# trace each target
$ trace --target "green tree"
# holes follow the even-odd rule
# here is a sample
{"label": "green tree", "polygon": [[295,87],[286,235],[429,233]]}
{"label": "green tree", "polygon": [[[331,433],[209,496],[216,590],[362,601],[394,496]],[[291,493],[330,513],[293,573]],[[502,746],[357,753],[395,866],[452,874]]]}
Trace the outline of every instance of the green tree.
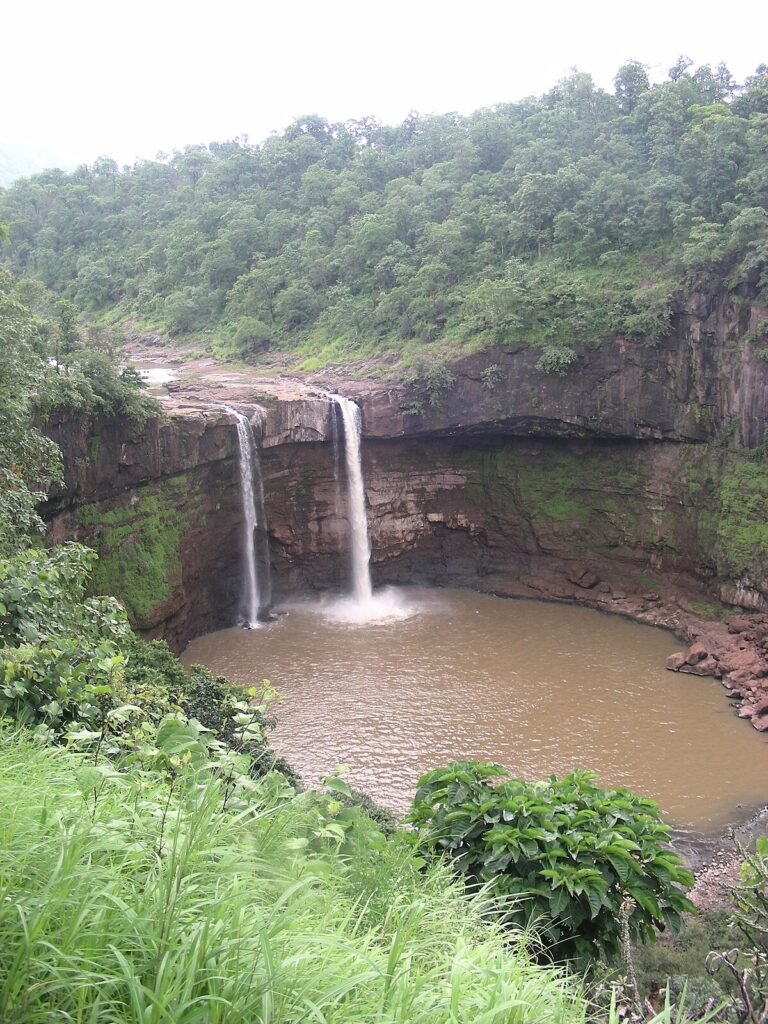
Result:
{"label": "green tree", "polygon": [[614,79],[615,94],[620,108],[624,114],[631,114],[635,108],[642,94],[649,90],[650,84],[647,72],[647,66],[636,60],[631,60],[620,67]]}
{"label": "green tree", "polygon": [[51,482],[60,478],[60,454],[57,447],[34,427],[32,420],[32,392],[41,383],[45,369],[33,346],[37,330],[36,318],[13,295],[11,278],[0,270],[0,555],[9,554],[28,542],[30,536],[42,531],[42,524],[36,512],[36,505],[44,496],[44,490]]}
{"label": "green tree", "polygon": [[677,856],[666,847],[670,829],[659,820],[658,805],[622,789],[605,790],[595,786],[593,774],[581,771],[534,784],[511,778],[500,765],[475,762],[457,762],[421,777],[408,820],[417,827],[420,849],[429,854],[446,857],[471,890],[486,890],[503,922],[511,928],[534,928],[548,957],[587,966],[600,956],[617,957],[627,936],[639,941],[655,938],[655,928],[679,928],[682,912],[693,908],[682,891],[694,881]]}
{"label": "green tree", "polygon": [[71,301],[64,299],[58,302],[56,307],[57,321],[54,337],[55,347],[54,353],[56,372],[60,373],[62,364],[66,369],[69,364],[72,356],[79,344],[80,338],[77,309]]}

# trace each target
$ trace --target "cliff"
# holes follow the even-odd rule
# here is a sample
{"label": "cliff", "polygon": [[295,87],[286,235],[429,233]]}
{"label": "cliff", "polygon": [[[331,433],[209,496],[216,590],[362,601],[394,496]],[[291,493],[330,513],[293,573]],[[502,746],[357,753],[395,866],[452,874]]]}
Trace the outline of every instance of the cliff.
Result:
{"label": "cliff", "polygon": [[[54,539],[79,538],[99,548],[102,558],[96,585],[123,597],[137,626],[150,635],[164,635],[178,649],[196,633],[235,622],[240,584],[240,509],[232,417],[220,407],[224,402],[250,414],[259,437],[276,596],[346,584],[346,513],[334,458],[331,406],[322,388],[354,396],[364,411],[363,457],[375,583],[459,584],[500,594],[576,601],[671,628],[701,648],[675,668],[723,675],[750,708],[762,701],[768,619],[768,464],[763,457],[768,399],[768,366],[754,342],[755,313],[735,295],[695,293],[677,315],[673,334],[655,348],[618,337],[581,352],[563,375],[544,373],[536,367],[540,351],[522,344],[496,347],[405,383],[352,380],[330,372],[303,380],[261,379],[207,362],[181,365],[163,416],[140,430],[124,424],[58,417],[48,427],[65,452],[66,484],[44,507]],[[737,613],[730,632],[723,622]]]}

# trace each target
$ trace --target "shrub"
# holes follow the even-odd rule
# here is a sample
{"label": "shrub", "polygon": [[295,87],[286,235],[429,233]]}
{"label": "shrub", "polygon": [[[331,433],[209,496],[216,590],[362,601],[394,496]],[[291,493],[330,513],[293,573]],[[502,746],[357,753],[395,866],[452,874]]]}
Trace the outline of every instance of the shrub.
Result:
{"label": "shrub", "polygon": [[768,1017],[768,836],[757,837],[755,853],[745,857],[739,884],[732,889],[732,896],[735,907],[732,924],[734,942],[733,948],[709,954],[708,967],[711,974],[723,967],[729,973],[736,990],[735,1001],[739,1021],[748,1024],[764,1024]]}
{"label": "shrub", "polygon": [[439,406],[456,383],[456,377],[449,364],[439,359],[430,360],[416,359],[408,371],[404,375],[404,383],[411,386],[417,393],[417,402],[434,406]]}
{"label": "shrub", "polygon": [[536,364],[536,368],[542,372],[564,375],[567,369],[576,358],[576,352],[568,346],[562,345],[546,345],[543,349],[540,357]]}
{"label": "shrub", "polygon": [[504,380],[505,376],[504,369],[497,363],[489,365],[481,371],[480,376],[481,384],[484,389],[488,391],[492,391]]}
{"label": "shrub", "polygon": [[421,777],[409,820],[418,827],[420,848],[429,853],[446,855],[471,889],[486,887],[506,925],[524,928],[533,927],[551,959],[573,961],[584,967],[597,956],[617,956],[627,937],[637,940],[655,938],[655,928],[679,928],[681,911],[693,909],[682,889],[694,880],[677,855],[664,847],[670,829],[659,820],[657,804],[623,789],[606,790],[595,786],[592,773],[579,771],[533,784],[516,779],[493,780],[508,774],[499,765],[474,762],[457,762]]}

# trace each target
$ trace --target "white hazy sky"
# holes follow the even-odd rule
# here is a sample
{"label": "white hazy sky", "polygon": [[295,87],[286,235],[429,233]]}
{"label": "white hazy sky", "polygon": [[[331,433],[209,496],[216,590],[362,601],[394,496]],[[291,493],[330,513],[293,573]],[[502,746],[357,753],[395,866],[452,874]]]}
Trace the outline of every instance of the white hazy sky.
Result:
{"label": "white hazy sky", "polygon": [[749,0],[735,6],[688,0],[668,0],[520,3],[489,0],[459,4],[444,0],[390,0],[378,3],[344,0],[235,3],[231,0],[129,0],[39,0],[5,5],[0,73],[3,102],[0,142],[42,147],[80,163],[108,154],[123,164],[191,143],[218,141],[244,134],[257,142],[303,114],[316,112],[332,121],[372,114],[387,123],[398,122],[412,109],[424,113],[463,112],[545,91],[573,67],[591,73],[599,85],[610,89],[615,70],[629,58],[650,64],[651,80],[660,80],[682,52],[699,64],[725,62],[739,81],[768,59],[768,2]]}

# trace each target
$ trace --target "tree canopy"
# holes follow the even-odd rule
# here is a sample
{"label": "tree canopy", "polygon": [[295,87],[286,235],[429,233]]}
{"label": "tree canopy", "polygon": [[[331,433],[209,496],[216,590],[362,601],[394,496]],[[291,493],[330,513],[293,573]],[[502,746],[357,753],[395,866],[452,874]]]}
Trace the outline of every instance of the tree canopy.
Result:
{"label": "tree canopy", "polygon": [[394,127],[368,119],[333,124],[316,115],[302,117],[258,146],[239,140],[188,147],[168,158],[121,168],[108,157],[68,174],[55,169],[20,181],[0,194],[0,214],[10,225],[9,266],[90,314],[111,310],[174,333],[211,333],[226,350],[253,357],[269,345],[335,346],[340,354],[433,341],[488,343],[521,339],[544,345],[595,343],[608,334],[623,333],[653,342],[668,329],[675,290],[717,275],[764,292],[768,283],[768,161],[765,142],[768,119],[768,68],[763,66],[739,88],[725,65],[696,67],[682,56],[663,83],[651,85],[644,65],[632,60],[617,70],[614,94],[596,87],[589,74],[574,72],[545,94],[470,114],[412,115]]}

